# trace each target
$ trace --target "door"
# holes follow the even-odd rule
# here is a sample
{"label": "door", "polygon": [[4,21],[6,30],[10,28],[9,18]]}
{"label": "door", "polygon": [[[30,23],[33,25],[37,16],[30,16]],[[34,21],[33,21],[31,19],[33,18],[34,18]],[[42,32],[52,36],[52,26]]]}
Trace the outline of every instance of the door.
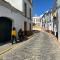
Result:
{"label": "door", "polygon": [[11,40],[11,34],[12,22],[10,19],[4,17],[0,17],[0,43],[3,43]]}
{"label": "door", "polygon": [[24,34],[27,35],[27,22],[24,22]]}

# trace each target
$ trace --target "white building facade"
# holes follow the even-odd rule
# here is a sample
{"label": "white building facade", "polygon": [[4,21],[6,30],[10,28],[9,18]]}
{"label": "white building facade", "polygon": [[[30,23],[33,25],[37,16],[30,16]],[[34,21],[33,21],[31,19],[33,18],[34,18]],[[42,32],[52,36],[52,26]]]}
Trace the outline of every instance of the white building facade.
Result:
{"label": "white building facade", "polygon": [[[3,33],[3,35],[1,35],[2,36],[2,38],[0,37],[3,40],[3,37],[4,37],[4,39],[6,38],[6,40],[11,38],[11,29],[12,27],[16,27],[17,35],[16,35],[18,40],[18,32],[21,27],[22,29],[28,35],[27,32],[30,32],[31,31],[32,27],[31,27],[32,26],[32,23],[31,23],[31,9],[32,9],[32,5],[31,5],[32,2],[31,2],[31,0],[18,0],[18,1],[17,0],[0,0],[0,22],[2,23],[0,24],[1,26],[0,27],[1,30],[0,32],[3,32],[3,29],[5,29],[6,32],[6,29],[5,28],[7,28],[8,31],[9,31],[9,32],[7,32],[8,34],[6,36],[4,35],[5,32]],[[8,29],[8,26],[10,27],[10,30]],[[5,28],[4,27],[1,27],[1,26],[5,26]],[[6,23],[8,24],[6,25]],[[5,20],[7,20],[5,21]],[[3,24],[3,23],[5,23]],[[9,24],[11,24],[9,25]],[[4,24],[5,24],[5,25]],[[8,26],[7,25],[8,25]],[[9,32],[10,32],[10,33]],[[9,35],[9,36],[8,35]],[[5,37],[4,37],[5,36]],[[7,38],[8,37],[8,38]]]}
{"label": "white building facade", "polygon": [[42,25],[40,16],[34,16],[36,17],[32,17],[33,29],[34,30],[39,30],[40,31],[42,26],[40,25]]}
{"label": "white building facade", "polygon": [[58,14],[57,12],[58,16],[57,19],[58,17],[58,40],[60,43],[60,0],[58,0],[56,1],[57,5],[57,10]]}
{"label": "white building facade", "polygon": [[42,18],[43,22],[42,21],[44,29],[47,31],[53,31],[53,20],[51,19],[53,19],[50,11],[48,11],[45,13],[44,14]]}

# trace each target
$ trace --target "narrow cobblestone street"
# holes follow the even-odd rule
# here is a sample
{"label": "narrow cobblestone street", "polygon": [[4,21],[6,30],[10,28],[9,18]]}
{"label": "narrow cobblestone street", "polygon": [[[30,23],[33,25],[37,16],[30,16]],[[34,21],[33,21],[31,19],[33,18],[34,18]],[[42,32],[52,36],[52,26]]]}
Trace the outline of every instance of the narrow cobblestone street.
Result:
{"label": "narrow cobblestone street", "polygon": [[56,45],[51,37],[49,37],[49,35],[45,32],[39,32],[41,33],[37,33],[33,35],[33,37],[28,40],[24,42],[20,45],[20,44],[14,49],[11,50],[3,55],[3,59],[0,60],[60,60],[60,48]]}

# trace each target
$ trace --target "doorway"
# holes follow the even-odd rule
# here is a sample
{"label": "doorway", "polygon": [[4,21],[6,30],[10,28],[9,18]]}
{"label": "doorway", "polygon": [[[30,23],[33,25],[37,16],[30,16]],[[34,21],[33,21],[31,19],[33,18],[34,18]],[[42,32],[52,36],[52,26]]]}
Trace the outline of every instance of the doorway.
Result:
{"label": "doorway", "polygon": [[12,24],[12,20],[6,17],[0,17],[0,43],[4,43],[10,41],[11,39],[11,34]]}

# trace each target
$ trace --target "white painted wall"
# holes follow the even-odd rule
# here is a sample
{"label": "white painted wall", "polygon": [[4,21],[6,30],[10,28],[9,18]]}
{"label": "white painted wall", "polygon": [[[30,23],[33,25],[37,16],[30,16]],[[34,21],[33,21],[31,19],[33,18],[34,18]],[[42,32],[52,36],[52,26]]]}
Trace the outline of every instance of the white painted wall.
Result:
{"label": "white painted wall", "polygon": [[[30,7],[32,10],[32,7],[30,3],[28,2],[30,1],[24,0],[23,1],[23,7],[24,7],[24,3],[28,4],[27,5],[27,16],[29,19],[30,15]],[[24,10],[24,8],[22,9]],[[32,13],[32,12],[31,11],[31,13]]]}
{"label": "white painted wall", "polygon": [[23,0],[4,0],[8,2],[14,7],[22,12],[23,12]]}
{"label": "white painted wall", "polygon": [[52,32],[53,30],[53,17],[51,13],[51,20]]}
{"label": "white painted wall", "polygon": [[[53,18],[51,14],[49,13],[46,17],[45,15],[45,20],[49,21],[46,23],[45,22],[45,27],[49,30],[53,31]],[[51,21],[50,22],[50,20],[51,20]]]}
{"label": "white painted wall", "polygon": [[25,11],[24,10],[25,6],[24,8],[24,3],[28,4],[27,5],[27,16],[29,19],[30,15],[30,10],[28,9],[32,8],[30,3],[26,0],[4,0],[8,2],[12,5],[12,6],[24,13]]}
{"label": "white painted wall", "polygon": [[11,18],[14,22],[13,21],[13,26],[15,26],[18,33],[18,31],[21,27],[24,31],[24,21],[28,22],[27,23],[27,30],[29,30],[29,23],[31,23],[31,21],[23,16],[24,15],[18,14],[20,13],[11,12],[11,10],[9,10],[9,9],[2,6],[0,6],[0,17],[6,17]]}
{"label": "white painted wall", "polygon": [[60,0],[57,0],[56,4],[57,2],[57,6],[60,6]]}
{"label": "white painted wall", "polygon": [[60,43],[60,7],[58,10],[58,39]]}

